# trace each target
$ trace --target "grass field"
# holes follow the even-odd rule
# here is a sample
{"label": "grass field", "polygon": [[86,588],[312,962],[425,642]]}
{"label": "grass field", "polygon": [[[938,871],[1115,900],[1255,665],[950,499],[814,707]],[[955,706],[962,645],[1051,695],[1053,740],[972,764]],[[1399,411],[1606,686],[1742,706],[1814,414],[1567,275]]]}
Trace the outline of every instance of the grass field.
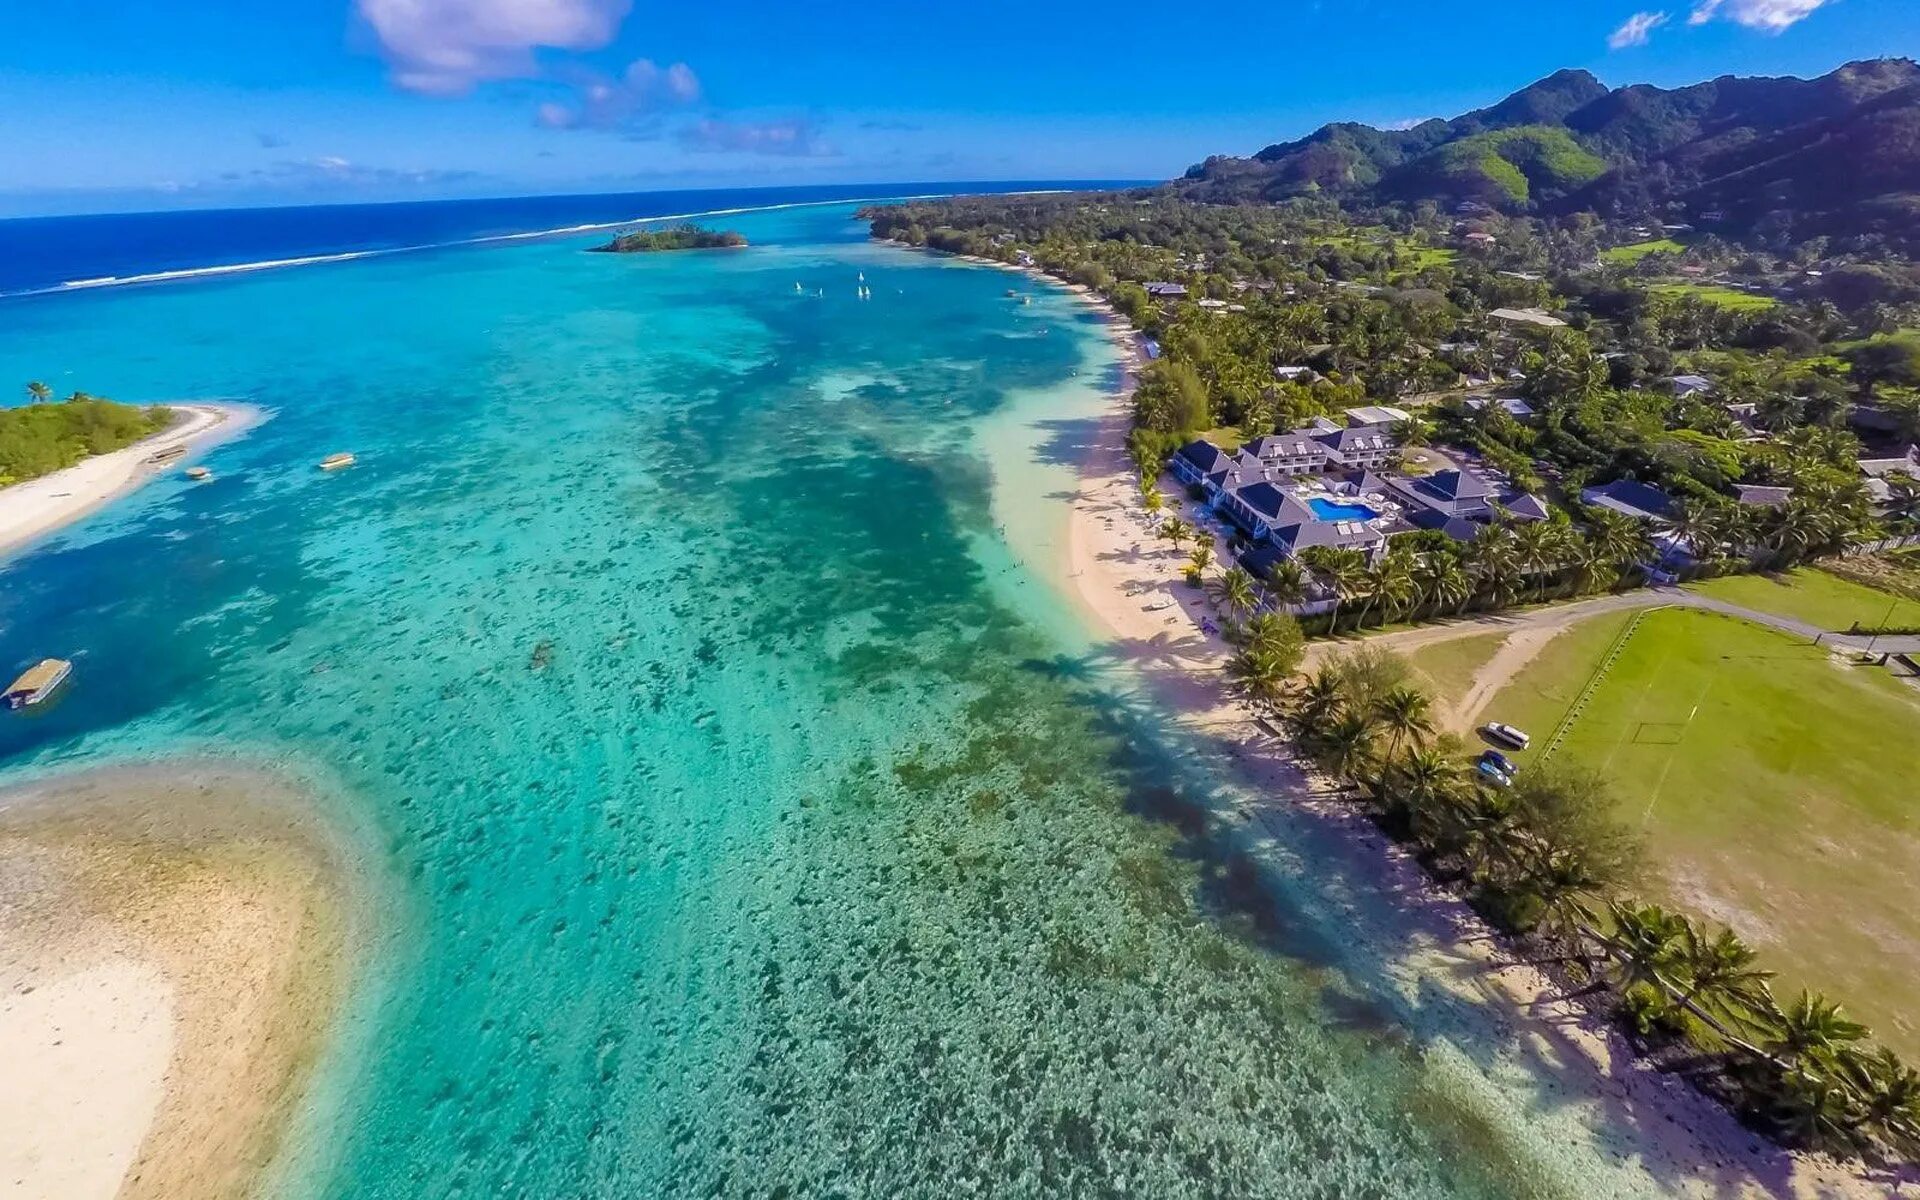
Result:
{"label": "grass field", "polygon": [[1717,285],[1685,282],[1670,282],[1651,285],[1650,291],[1660,295],[1679,296],[1690,295],[1708,303],[1733,310],[1754,311],[1775,307],[1776,301],[1771,298]]}
{"label": "grass field", "polygon": [[[1698,915],[1727,923],[1760,948],[1784,995],[1807,985],[1828,992],[1904,1055],[1920,1056],[1920,793],[1912,745],[1920,735],[1920,694],[1876,670],[1837,665],[1822,649],[1737,619],[1693,610],[1663,609],[1645,616],[1571,728],[1554,759],[1601,770],[1619,795],[1621,820],[1645,831],[1653,873],[1647,889]],[[1536,749],[1516,757],[1526,769],[1630,618],[1612,613],[1561,635],[1497,698],[1488,715],[1530,728]]]}
{"label": "grass field", "polygon": [[1405,656],[1420,677],[1419,681],[1434,697],[1436,710],[1440,712],[1451,710],[1471,687],[1475,675],[1493,656],[1508,636],[1507,631],[1495,631],[1434,643],[1414,650]]}
{"label": "grass field", "polygon": [[1615,264],[1631,265],[1653,253],[1682,254],[1687,248],[1681,243],[1669,237],[1611,248],[1599,254],[1602,261]]}
{"label": "grass field", "polygon": [[1920,602],[1849,581],[1815,568],[1799,568],[1783,576],[1733,575],[1689,585],[1689,590],[1758,611],[1804,621],[1830,631],[1845,632],[1857,625],[1863,629],[1894,628],[1920,628]]}

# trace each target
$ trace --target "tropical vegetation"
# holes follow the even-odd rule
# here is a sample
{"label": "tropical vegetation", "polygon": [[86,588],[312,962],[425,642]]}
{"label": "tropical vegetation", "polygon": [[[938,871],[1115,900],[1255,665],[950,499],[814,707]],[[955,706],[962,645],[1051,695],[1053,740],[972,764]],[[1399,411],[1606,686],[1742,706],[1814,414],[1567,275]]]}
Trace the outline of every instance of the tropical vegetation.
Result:
{"label": "tropical vegetation", "polygon": [[1562,981],[1568,997],[1602,1005],[1655,1061],[1727,1101],[1744,1119],[1790,1145],[1879,1160],[1911,1159],[1920,1154],[1920,1076],[1833,1001],[1812,991],[1777,997],[1760,955],[1734,932],[1638,898],[1645,848],[1616,822],[1617,801],[1598,774],[1554,766],[1532,768],[1503,786],[1476,769],[1455,737],[1436,734],[1430,699],[1413,682],[1403,659],[1363,646],[1288,686],[1245,687],[1248,702],[1288,727],[1303,756],[1331,777],[1390,834],[1406,842],[1436,879],[1454,888],[1540,966]]}
{"label": "tropical vegetation", "polygon": [[164,430],[173,417],[168,409],[158,406],[143,407],[121,404],[75,391],[62,401],[51,402],[51,388],[37,380],[26,386],[29,404],[0,409],[0,486],[35,478],[74,464],[87,457],[117,450]]}
{"label": "tropical vegetation", "polygon": [[602,252],[625,253],[638,253],[677,250],[744,247],[748,245],[747,239],[736,231],[712,231],[691,223],[685,223],[657,230],[640,230],[619,234],[607,244],[596,248]]}

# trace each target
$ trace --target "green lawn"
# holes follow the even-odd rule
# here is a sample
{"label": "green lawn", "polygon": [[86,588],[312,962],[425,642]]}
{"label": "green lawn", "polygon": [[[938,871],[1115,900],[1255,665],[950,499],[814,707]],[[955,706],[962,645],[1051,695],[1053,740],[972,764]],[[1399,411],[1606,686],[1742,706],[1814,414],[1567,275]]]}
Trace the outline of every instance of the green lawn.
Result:
{"label": "green lawn", "polygon": [[1683,244],[1671,238],[1661,238],[1612,248],[1602,252],[1600,258],[1605,262],[1617,264],[1631,265],[1653,253],[1681,254],[1687,249]]}
{"label": "green lawn", "polygon": [[1870,588],[1813,568],[1799,568],[1783,576],[1733,575],[1690,585],[1688,590],[1755,610],[1808,622],[1830,631],[1845,632],[1857,625],[1863,629],[1920,627],[1920,602]]}
{"label": "green lawn", "polygon": [[1436,710],[1443,713],[1451,710],[1468,691],[1476,674],[1493,656],[1509,635],[1504,631],[1495,631],[1434,643],[1411,651],[1406,657],[1434,698]]}
{"label": "green lawn", "polygon": [[1416,273],[1435,267],[1449,265],[1457,259],[1458,252],[1450,248],[1440,248],[1414,245],[1401,247],[1403,256],[1411,258],[1411,272]]}
{"label": "green lawn", "polygon": [[[1920,794],[1911,747],[1920,735],[1920,694],[1878,670],[1838,665],[1824,650],[1748,622],[1695,610],[1663,609],[1645,616],[1556,753],[1556,759],[1602,770],[1618,791],[1622,820],[1645,831],[1651,859],[1649,890],[1694,914],[1731,925],[1761,950],[1785,994],[1807,985],[1826,991],[1909,1058],[1920,1054],[1920,852]],[[1536,749],[1517,757],[1525,770],[1624,625],[1616,613],[1562,635],[1496,699],[1491,716],[1531,725]]]}
{"label": "green lawn", "polygon": [[1634,613],[1617,611],[1584,620],[1547,642],[1533,662],[1493,698],[1481,715],[1483,720],[1508,723],[1531,734],[1537,744],[1543,744],[1562,714],[1566,711],[1606,650]]}
{"label": "green lawn", "polygon": [[1675,296],[1690,295],[1708,303],[1734,310],[1755,311],[1775,307],[1776,301],[1771,298],[1717,285],[1682,282],[1655,283],[1649,290],[1657,294]]}

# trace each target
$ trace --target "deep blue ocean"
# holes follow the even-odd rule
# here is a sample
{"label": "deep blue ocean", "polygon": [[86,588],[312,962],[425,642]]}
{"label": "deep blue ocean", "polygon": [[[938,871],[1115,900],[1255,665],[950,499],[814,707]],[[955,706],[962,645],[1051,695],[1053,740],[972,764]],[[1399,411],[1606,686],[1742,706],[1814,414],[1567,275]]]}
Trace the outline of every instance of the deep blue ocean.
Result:
{"label": "deep blue ocean", "polygon": [[471,199],[409,203],[366,204],[64,216],[0,220],[0,295],[137,280],[150,276],[366,253],[388,253],[533,233],[579,232],[582,226],[616,225],[676,216],[900,196],[1119,186],[1111,181],[1002,181],[986,183],[869,184]]}

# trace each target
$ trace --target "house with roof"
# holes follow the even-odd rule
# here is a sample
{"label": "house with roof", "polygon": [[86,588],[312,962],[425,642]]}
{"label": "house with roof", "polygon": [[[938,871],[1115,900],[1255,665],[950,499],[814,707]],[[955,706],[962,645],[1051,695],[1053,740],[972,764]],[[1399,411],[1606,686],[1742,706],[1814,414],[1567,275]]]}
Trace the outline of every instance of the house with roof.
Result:
{"label": "house with roof", "polygon": [[1319,375],[1313,368],[1302,365],[1283,365],[1274,367],[1274,377],[1282,382],[1305,383],[1310,383],[1318,379]]}
{"label": "house with roof", "polygon": [[1318,418],[1305,431],[1326,449],[1326,470],[1376,470],[1397,462],[1400,447],[1389,426],[1382,424],[1351,424],[1341,427],[1323,418]]}
{"label": "house with roof", "polygon": [[1491,319],[1512,325],[1524,325],[1542,328],[1565,328],[1566,322],[1549,314],[1538,308],[1517,309],[1511,308],[1500,308],[1492,310],[1488,315]]}
{"label": "house with roof", "polygon": [[1409,421],[1411,417],[1406,410],[1390,406],[1361,406],[1346,410],[1343,414],[1349,426],[1359,426],[1374,425],[1390,427],[1396,423]]}
{"label": "house with roof", "polygon": [[1667,382],[1674,395],[1681,398],[1710,393],[1715,389],[1712,381],[1702,376],[1691,374],[1671,376]]}
{"label": "house with roof", "polygon": [[1268,544],[1290,558],[1311,547],[1355,550],[1372,559],[1385,552],[1389,528],[1394,524],[1394,516],[1358,499],[1322,493],[1323,488],[1308,492],[1296,486],[1266,481],[1227,489],[1216,509],[1241,529],[1256,544]]}
{"label": "house with roof", "polygon": [[1582,502],[1588,505],[1654,523],[1665,522],[1674,510],[1674,500],[1661,490],[1637,481],[1623,479],[1597,487],[1584,488],[1580,494]]}
{"label": "house with roof", "polygon": [[1910,446],[1903,455],[1872,459],[1859,459],[1856,466],[1865,477],[1864,484],[1868,497],[1873,503],[1884,505],[1891,499],[1891,491],[1887,480],[1888,476],[1901,474],[1920,479],[1920,447]]}
{"label": "house with roof", "polygon": [[1479,473],[1450,468],[1419,479],[1387,475],[1381,480],[1391,496],[1403,506],[1408,524],[1420,529],[1437,529],[1460,541],[1472,540],[1483,527],[1503,515],[1518,521],[1543,521],[1550,515],[1543,500],[1515,489],[1498,487]]}
{"label": "house with roof", "polygon": [[1148,296],[1153,299],[1165,300],[1172,299],[1184,299],[1188,294],[1188,289],[1183,285],[1175,283],[1160,281],[1144,283],[1144,288]]}
{"label": "house with roof", "polygon": [[1506,413],[1516,420],[1525,421],[1535,416],[1535,411],[1527,401],[1518,397],[1496,397],[1476,396],[1467,398],[1464,403],[1469,411],[1480,412],[1493,408]]}
{"label": "house with roof", "polygon": [[1789,487],[1740,484],[1735,486],[1737,504],[1748,507],[1783,508],[1790,498],[1793,490]]}

